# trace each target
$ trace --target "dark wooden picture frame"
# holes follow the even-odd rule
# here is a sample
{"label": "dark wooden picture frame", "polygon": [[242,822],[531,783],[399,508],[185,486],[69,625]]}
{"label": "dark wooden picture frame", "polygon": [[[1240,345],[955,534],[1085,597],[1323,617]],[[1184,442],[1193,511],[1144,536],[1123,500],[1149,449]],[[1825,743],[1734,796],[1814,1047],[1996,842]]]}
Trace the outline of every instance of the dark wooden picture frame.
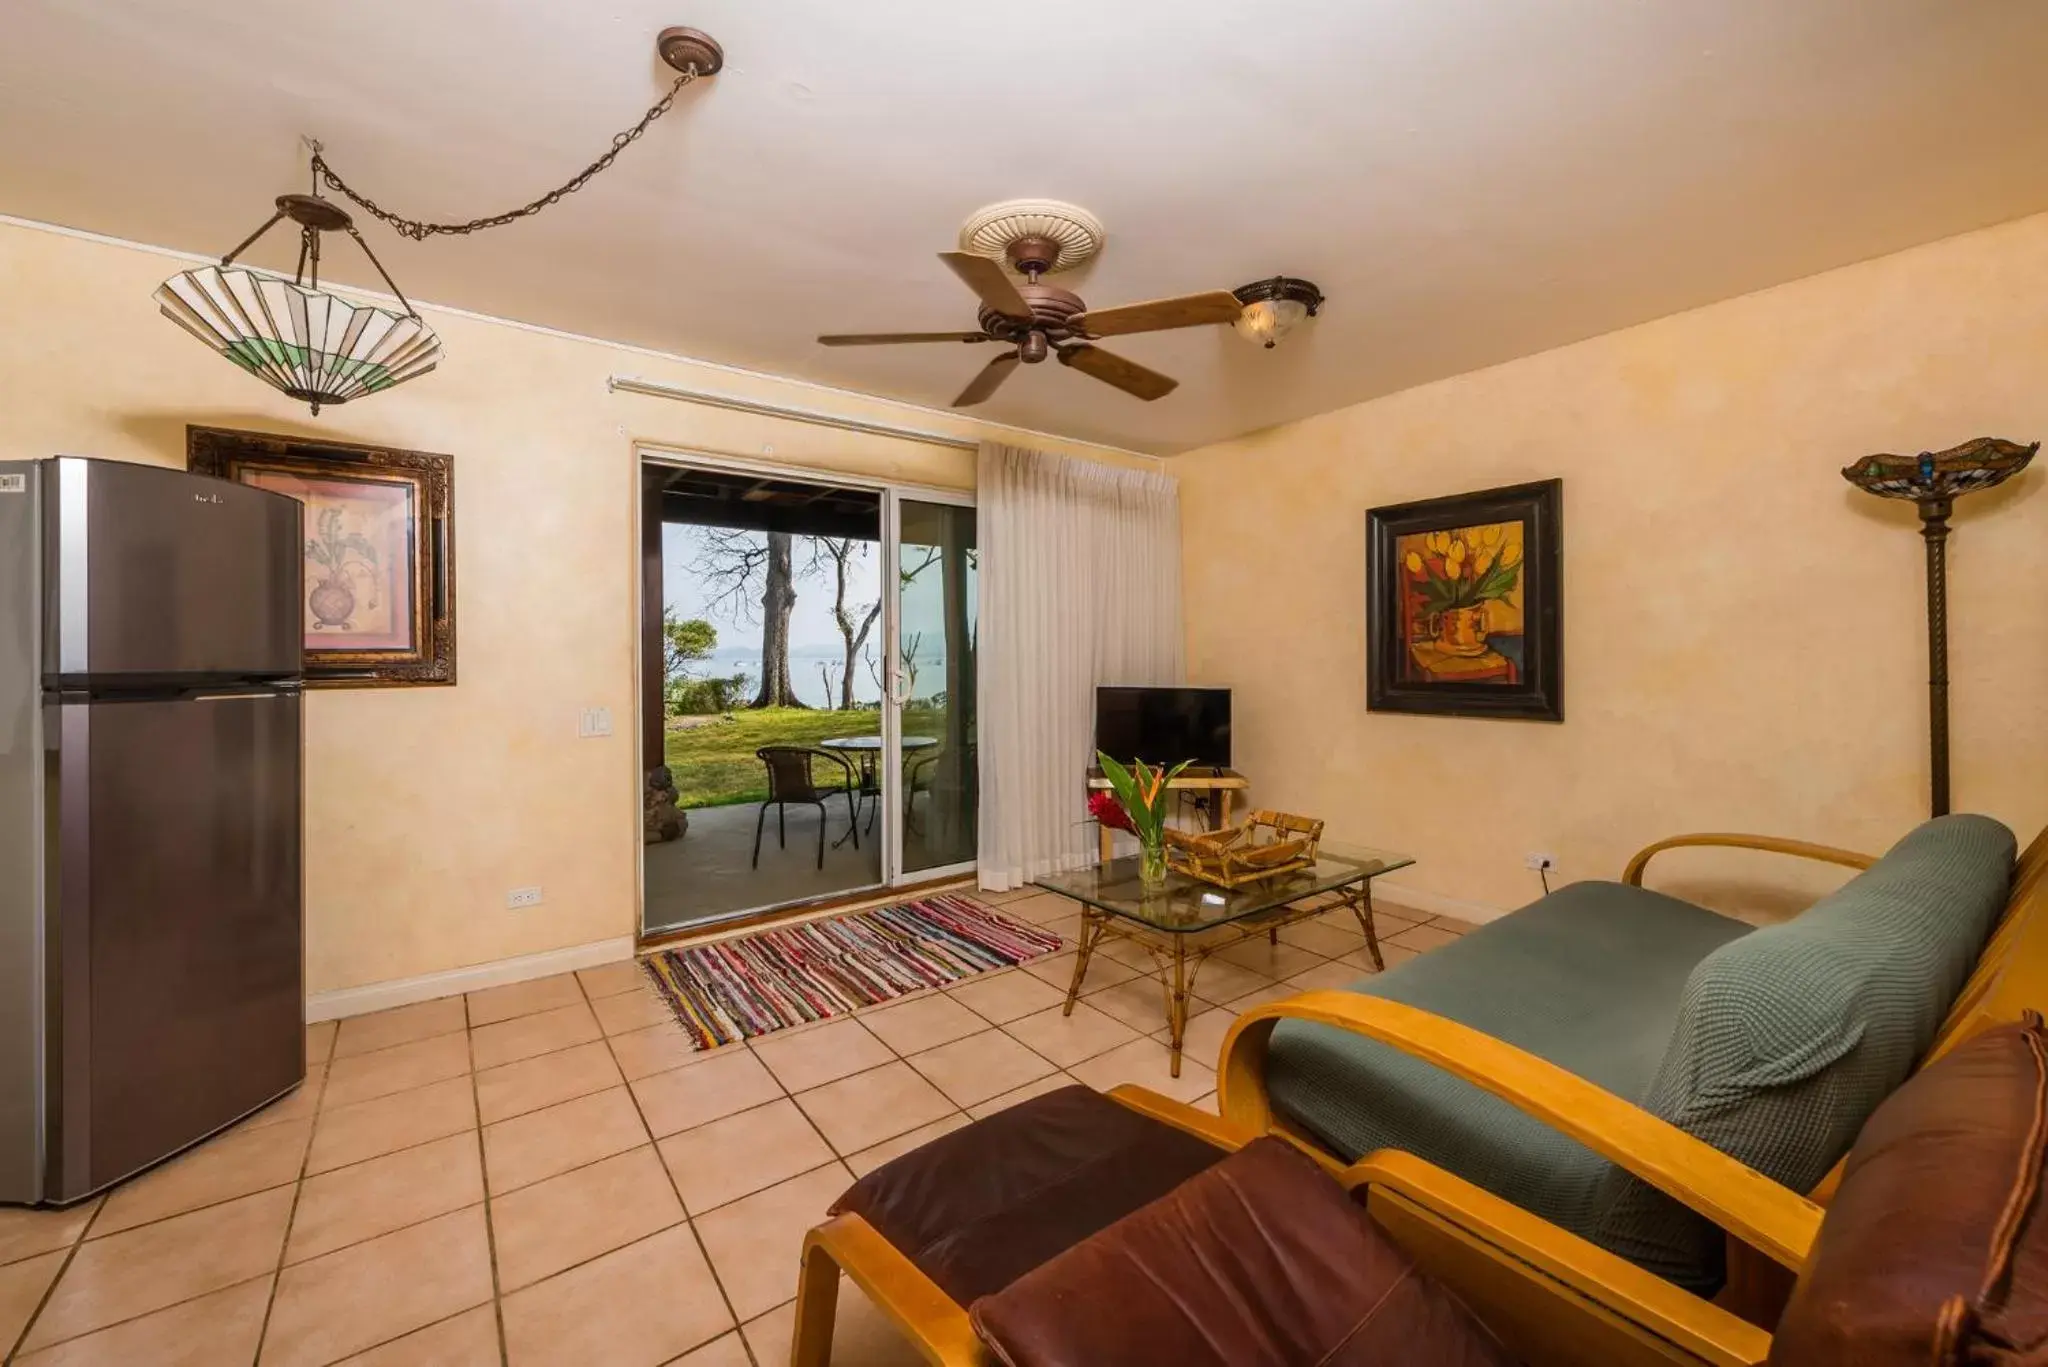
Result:
{"label": "dark wooden picture frame", "polygon": [[190,471],[287,493],[307,504],[305,683],[308,687],[371,687],[455,684],[455,577],[452,508],[452,455],[194,426],[187,428],[187,460]]}
{"label": "dark wooden picture frame", "polygon": [[[1369,710],[1447,715],[1562,721],[1562,481],[1555,479],[1371,509],[1367,513],[1367,657]],[[1486,598],[1473,605],[1432,610],[1448,567],[1462,572],[1468,592],[1486,590]],[[1488,612],[1510,619],[1514,631],[1487,628]]]}

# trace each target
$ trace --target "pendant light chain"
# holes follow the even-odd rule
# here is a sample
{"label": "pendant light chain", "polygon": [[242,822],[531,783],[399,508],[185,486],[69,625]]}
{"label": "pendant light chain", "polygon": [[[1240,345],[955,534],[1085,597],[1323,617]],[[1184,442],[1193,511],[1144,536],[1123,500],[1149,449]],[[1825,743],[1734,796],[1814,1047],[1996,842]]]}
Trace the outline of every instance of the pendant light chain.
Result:
{"label": "pendant light chain", "polygon": [[312,168],[317,179],[396,231],[399,235],[419,242],[433,235],[463,235],[508,224],[543,211],[581,188],[597,175],[609,168],[625,148],[642,136],[652,124],[670,110],[682,89],[697,79],[699,73],[693,64],[677,78],[663,98],[648,109],[634,126],[615,135],[608,150],[575,177],[545,195],[517,209],[460,223],[435,223],[406,218],[388,211],[347,184],[324,159],[319,143],[313,143]]}

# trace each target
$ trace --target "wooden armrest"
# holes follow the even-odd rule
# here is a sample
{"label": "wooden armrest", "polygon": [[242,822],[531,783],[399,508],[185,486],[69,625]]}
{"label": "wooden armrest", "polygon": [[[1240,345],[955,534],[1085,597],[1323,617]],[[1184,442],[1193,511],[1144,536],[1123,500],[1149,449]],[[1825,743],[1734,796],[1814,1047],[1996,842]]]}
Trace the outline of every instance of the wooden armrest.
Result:
{"label": "wooden armrest", "polygon": [[[826,1285],[835,1285],[838,1273],[843,1270],[917,1351],[936,1367],[976,1367],[989,1361],[965,1310],[944,1293],[921,1269],[857,1214],[842,1214],[812,1229],[805,1239],[803,1255],[807,1269],[816,1255],[824,1254],[834,1266],[819,1276]],[[800,1296],[799,1316],[822,1313],[826,1327],[823,1334],[825,1354],[812,1352],[816,1367],[825,1367],[830,1346],[831,1294],[826,1293],[822,1310],[811,1310]],[[801,1350],[793,1355],[802,1367],[814,1367]],[[806,1347],[818,1344],[819,1334],[805,1334]]]}
{"label": "wooden armrest", "polygon": [[1118,1103],[1222,1148],[1233,1152],[1259,1136],[1257,1131],[1242,1131],[1230,1125],[1219,1116],[1165,1096],[1140,1085],[1125,1083],[1112,1088],[1106,1095]]}
{"label": "wooden armrest", "polygon": [[1672,848],[1703,846],[1743,848],[1790,855],[1864,870],[1875,864],[1875,857],[1830,846],[1784,838],[1734,833],[1697,833],[1672,837],[1649,845],[1634,856],[1623,871],[1622,882],[1640,887],[1646,866],[1656,854]]}
{"label": "wooden armrest", "polygon": [[1737,1316],[1413,1154],[1389,1149],[1371,1153],[1340,1176],[1351,1190],[1372,1189],[1395,1193],[1416,1207],[1476,1237],[1560,1283],[1613,1314],[1683,1349],[1692,1357],[1722,1367],[1752,1367],[1765,1361],[1770,1349],[1770,1334]]}
{"label": "wooden armrest", "polygon": [[1644,1110],[1539,1057],[1456,1022],[1405,1004],[1343,991],[1318,991],[1256,1007],[1238,1017],[1225,1040],[1219,1084],[1222,1115],[1236,1129],[1267,1132],[1276,1128],[1264,1082],[1266,1047],[1279,1019],[1305,1020],[1364,1035],[1424,1060],[1503,1099],[1605,1157],[1796,1272],[1804,1265],[1822,1214],[1818,1206]]}

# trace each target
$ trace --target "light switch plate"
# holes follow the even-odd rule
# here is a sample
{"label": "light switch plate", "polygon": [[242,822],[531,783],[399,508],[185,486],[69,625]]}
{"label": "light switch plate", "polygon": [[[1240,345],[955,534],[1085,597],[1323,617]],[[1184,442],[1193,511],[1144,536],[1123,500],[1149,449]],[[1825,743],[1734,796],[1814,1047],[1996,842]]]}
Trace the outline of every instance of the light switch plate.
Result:
{"label": "light switch plate", "polygon": [[579,736],[583,738],[598,738],[611,736],[613,732],[611,712],[607,707],[589,707],[582,711],[579,723]]}

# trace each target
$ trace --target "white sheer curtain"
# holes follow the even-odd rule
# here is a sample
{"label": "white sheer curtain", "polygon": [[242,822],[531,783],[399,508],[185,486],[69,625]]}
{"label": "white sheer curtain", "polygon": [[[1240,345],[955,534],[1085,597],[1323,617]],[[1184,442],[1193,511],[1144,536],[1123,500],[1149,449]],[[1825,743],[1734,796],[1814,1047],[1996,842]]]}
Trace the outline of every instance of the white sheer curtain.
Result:
{"label": "white sheer curtain", "polygon": [[979,452],[977,490],[979,559],[977,727],[980,752],[979,875],[982,888],[998,891],[1016,887],[1043,873],[1085,865],[1093,859],[1094,831],[1086,822],[1084,774],[1092,762],[1094,688],[1099,684],[1174,684],[1182,681],[1183,651],[1178,491],[1172,477],[986,443]]}

